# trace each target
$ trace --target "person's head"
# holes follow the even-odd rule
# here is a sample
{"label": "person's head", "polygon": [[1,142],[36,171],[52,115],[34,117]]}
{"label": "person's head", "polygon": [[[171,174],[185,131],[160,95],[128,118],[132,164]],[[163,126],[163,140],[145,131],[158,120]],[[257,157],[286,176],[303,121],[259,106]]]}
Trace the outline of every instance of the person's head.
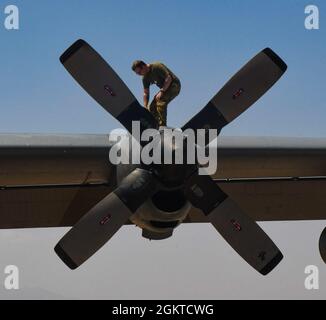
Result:
{"label": "person's head", "polygon": [[149,71],[149,67],[148,66],[144,61],[140,60],[135,60],[132,65],[132,69],[136,74],[144,76],[142,75],[144,75]]}

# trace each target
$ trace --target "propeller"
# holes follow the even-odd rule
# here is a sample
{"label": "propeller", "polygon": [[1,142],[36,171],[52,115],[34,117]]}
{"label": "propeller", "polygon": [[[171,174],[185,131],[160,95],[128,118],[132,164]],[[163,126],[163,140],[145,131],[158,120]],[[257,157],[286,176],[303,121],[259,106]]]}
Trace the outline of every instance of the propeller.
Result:
{"label": "propeller", "polygon": [[[243,66],[206,105],[206,106],[182,127],[183,131],[189,128],[194,130],[201,129],[216,129],[219,133],[222,128],[236,118],[246,110],[264,94],[268,91],[271,87],[283,74],[286,71],[287,67],[283,60],[275,53],[270,48],[266,48],[259,53]],[[206,134],[205,141],[210,142],[208,134]]]}
{"label": "propeller", "polygon": [[[76,224],[59,242],[55,248],[57,254],[72,269],[78,267],[106,243],[141,205],[157,191],[161,182],[166,180],[163,176],[170,175],[174,170],[165,170],[164,165],[157,167],[145,166],[136,169],[123,180],[119,187],[97,204],[85,215]],[[219,187],[208,175],[199,175],[198,166],[184,164],[184,169],[177,171],[181,174],[175,175],[181,182],[185,196],[193,206],[199,208],[207,219],[242,258],[263,275],[268,274],[282,259],[282,253],[256,222],[243,212],[241,208],[226,194]],[[128,131],[132,134],[132,121],[139,121],[141,132],[148,128],[158,128],[158,124],[150,112],[141,106],[128,88],[114,71],[98,53],[88,44],[83,40],[78,40],[61,55],[60,60],[67,70],[75,79],[100,105],[125,126]],[[281,58],[268,47],[259,53],[237,72],[203,109],[182,127],[183,132],[187,129],[209,129],[217,129],[219,133],[222,128],[233,120],[246,110],[266,92],[282,75],[287,67]],[[208,133],[206,140],[208,145]]]}
{"label": "propeller", "polygon": [[193,175],[188,178],[185,184],[185,194],[192,205],[200,209],[215,228],[239,255],[261,274],[266,275],[282,260],[283,255],[273,242],[254,220],[244,213],[240,207],[218,187],[216,183],[207,175],[198,175],[196,171]]}
{"label": "propeller", "polygon": [[[231,198],[226,195],[208,175],[200,175],[196,172],[185,182],[185,194],[192,205],[200,209],[215,228],[241,257],[260,273],[266,275],[282,260],[283,256],[279,249],[255,221],[250,218]],[[232,121],[245,111],[267,91],[283,74],[288,67],[281,58],[268,47],[259,53],[240,69],[208,103],[205,107],[183,126],[182,130],[191,129],[206,129],[205,141],[210,142],[207,129],[216,129],[219,133],[223,127]]]}
{"label": "propeller", "polygon": [[107,111],[115,118],[132,134],[132,121],[139,121],[141,134],[145,129],[152,128],[158,129],[158,123],[151,113],[147,109],[142,107],[125,84],[116,73],[108,64],[88,43],[80,39],[73,44],[60,56],[60,60],[66,69],[85,91],[92,97]]}
{"label": "propeller", "polygon": [[58,255],[69,268],[75,269],[79,266],[98,250],[126,223],[129,218],[148,198],[154,194],[156,185],[156,181],[151,172],[143,169],[137,168],[125,178],[121,182],[120,186],[108,195],[98,203],[75,224],[64,236],[55,247],[55,251]]}

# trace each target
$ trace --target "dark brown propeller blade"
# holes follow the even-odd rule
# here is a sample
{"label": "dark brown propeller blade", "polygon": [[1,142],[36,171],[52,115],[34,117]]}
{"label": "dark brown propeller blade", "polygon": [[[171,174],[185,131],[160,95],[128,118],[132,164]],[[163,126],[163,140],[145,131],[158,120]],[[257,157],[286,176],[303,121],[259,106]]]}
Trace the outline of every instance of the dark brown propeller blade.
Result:
{"label": "dark brown propeller blade", "polygon": [[254,220],[244,213],[242,209],[218,187],[214,181],[207,175],[199,175],[195,173],[186,181],[185,192],[186,196],[192,205],[202,210],[212,224],[216,229],[237,253],[253,267],[263,275],[267,274],[280,262],[283,257],[281,252],[273,242]]}
{"label": "dark brown propeller blade", "polygon": [[[200,129],[217,129],[219,131],[225,126],[245,111],[272,87],[283,74],[286,70],[287,66],[281,58],[274,52],[270,48],[266,48],[259,53],[254,57],[235,74],[213,98],[209,101],[207,105],[188,122],[182,127],[182,131],[190,128],[195,130]],[[206,135],[207,145],[209,142],[208,135]]]}
{"label": "dark brown propeller blade", "polygon": [[122,182],[120,186],[98,203],[73,226],[58,243],[55,248],[56,252],[66,265],[72,269],[76,268],[89,258],[107,242],[139,207],[142,204],[155,192],[156,181],[149,171],[141,169],[136,169],[126,177]]}

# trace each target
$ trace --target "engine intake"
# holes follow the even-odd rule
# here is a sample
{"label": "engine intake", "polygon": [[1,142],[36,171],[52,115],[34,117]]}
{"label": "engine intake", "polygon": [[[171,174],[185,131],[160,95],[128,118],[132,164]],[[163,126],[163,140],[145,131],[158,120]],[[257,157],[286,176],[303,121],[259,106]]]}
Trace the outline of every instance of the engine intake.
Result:
{"label": "engine intake", "polygon": [[164,211],[165,212],[173,212],[181,209],[185,204],[187,200],[186,199],[182,190],[162,190],[158,192],[152,197],[152,201],[155,206],[160,210]]}

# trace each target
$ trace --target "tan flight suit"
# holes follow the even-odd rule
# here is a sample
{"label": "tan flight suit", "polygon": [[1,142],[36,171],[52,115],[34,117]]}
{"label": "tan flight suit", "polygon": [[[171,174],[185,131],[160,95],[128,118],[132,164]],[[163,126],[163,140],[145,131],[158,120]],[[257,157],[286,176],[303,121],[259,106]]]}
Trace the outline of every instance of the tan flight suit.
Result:
{"label": "tan flight suit", "polygon": [[167,116],[167,107],[168,103],[176,97],[179,93],[181,88],[181,84],[179,79],[163,64],[159,62],[155,62],[150,64],[150,70],[147,74],[143,76],[143,81],[144,89],[149,89],[149,86],[154,83],[161,89],[164,85],[164,81],[169,74],[172,78],[172,82],[166,91],[162,93],[161,97],[157,102],[155,97],[149,106],[149,110],[157,120],[160,126],[166,126]]}

